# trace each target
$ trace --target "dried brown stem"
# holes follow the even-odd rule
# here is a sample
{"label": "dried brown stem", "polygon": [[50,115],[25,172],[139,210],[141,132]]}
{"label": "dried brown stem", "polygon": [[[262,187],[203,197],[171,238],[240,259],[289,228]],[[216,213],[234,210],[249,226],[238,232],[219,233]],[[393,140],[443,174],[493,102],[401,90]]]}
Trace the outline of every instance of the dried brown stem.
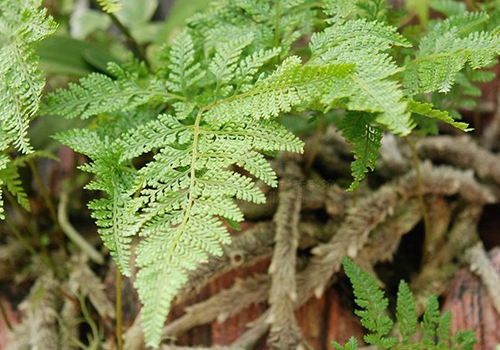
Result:
{"label": "dried brown stem", "polygon": [[297,185],[301,178],[289,168],[294,166],[289,164],[284,177],[279,183],[279,204],[274,219],[276,226],[275,245],[272,260],[269,269],[269,273],[273,279],[269,296],[269,313],[270,333],[268,339],[268,348],[273,349],[295,349],[300,342],[301,334],[294,315],[294,305],[297,300],[296,281],[296,262],[299,233],[298,225],[300,217],[302,194],[302,186]]}

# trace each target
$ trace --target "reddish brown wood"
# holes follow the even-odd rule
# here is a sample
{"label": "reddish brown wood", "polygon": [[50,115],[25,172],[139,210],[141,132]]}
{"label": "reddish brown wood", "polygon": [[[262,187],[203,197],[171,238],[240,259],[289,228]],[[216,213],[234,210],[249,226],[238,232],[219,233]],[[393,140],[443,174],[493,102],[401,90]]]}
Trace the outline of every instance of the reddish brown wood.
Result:
{"label": "reddish brown wood", "polygon": [[[476,331],[476,337],[478,342],[475,347],[475,350],[490,350],[495,349],[500,342],[500,316],[494,308],[488,293],[478,277],[473,275],[466,267],[457,273],[446,294],[445,301],[442,309],[451,310],[453,315],[452,322],[452,332],[464,329],[471,329]],[[500,274],[500,252],[498,250],[491,260]]]}

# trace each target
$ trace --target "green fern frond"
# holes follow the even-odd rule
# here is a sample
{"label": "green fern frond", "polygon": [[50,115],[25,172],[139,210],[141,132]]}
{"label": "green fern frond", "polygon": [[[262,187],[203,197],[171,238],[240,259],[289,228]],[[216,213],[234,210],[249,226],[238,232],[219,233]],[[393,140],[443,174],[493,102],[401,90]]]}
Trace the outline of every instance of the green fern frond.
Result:
{"label": "green fern frond", "polygon": [[229,122],[235,110],[240,110],[241,117],[249,116],[256,119],[268,119],[290,111],[293,107],[303,104],[312,104],[328,91],[333,81],[344,77],[352,72],[353,64],[302,65],[299,57],[293,56],[286,59],[276,71],[270,76],[257,82],[252,89],[246,92],[216,103],[206,114],[206,121],[217,126]]}
{"label": "green fern frond", "polygon": [[345,345],[346,346],[343,346],[337,342],[333,341],[331,343],[332,346],[336,348],[336,350],[357,350],[358,348],[358,343],[356,339],[357,338],[351,337]]}
{"label": "green fern frond", "polygon": [[92,216],[96,221],[101,239],[110,252],[121,272],[126,276],[130,276],[131,237],[135,235],[139,228],[139,222],[136,215],[140,202],[131,199],[134,192],[135,174],[119,161],[122,150],[117,142],[101,136],[95,131],[84,129],[70,131],[56,135],[56,139],[80,153],[87,155],[93,161],[80,167],[84,171],[98,175],[86,188],[93,190],[98,190],[106,193],[107,197],[95,200],[89,203],[89,208],[93,211]]}
{"label": "green fern frond", "polygon": [[428,346],[433,346],[435,343],[435,337],[437,333],[437,329],[439,322],[439,315],[440,317],[438,298],[432,293],[427,300],[426,307],[421,324],[422,336],[422,341],[423,345]]}
{"label": "green fern frond", "polygon": [[399,331],[401,335],[401,344],[409,344],[410,337],[416,333],[417,329],[418,321],[416,315],[416,308],[414,299],[413,295],[408,286],[404,281],[400,281],[397,297],[396,318],[398,323]]}
{"label": "green fern frond", "polygon": [[22,207],[29,212],[31,211],[31,206],[21,180],[19,172],[19,168],[25,167],[27,163],[35,158],[42,157],[54,160],[58,160],[50,153],[42,151],[36,151],[26,155],[19,156],[13,160],[9,161],[7,156],[0,157],[0,180],[5,187],[15,198]]}
{"label": "green fern frond", "polygon": [[32,149],[26,136],[29,123],[37,112],[43,88],[45,83],[38,69],[38,57],[35,52],[35,45],[49,35],[55,31],[56,25],[52,18],[48,16],[45,9],[39,10],[41,0],[20,0],[3,2],[0,14],[0,56],[0,74],[1,78],[0,83],[0,126],[3,134],[16,149],[23,153],[31,153]]}
{"label": "green fern frond", "polygon": [[215,94],[217,98],[220,91],[222,97],[226,96],[232,89],[223,89],[234,77],[235,71],[238,65],[240,56],[243,51],[253,40],[253,36],[251,33],[225,43],[217,47],[215,55],[209,66],[209,70],[213,75],[216,83]]}
{"label": "green fern frond", "polygon": [[443,312],[439,320],[439,324],[438,325],[436,334],[437,338],[437,343],[438,347],[442,348],[451,347],[451,339],[450,335],[451,331],[452,315],[450,310],[445,310],[447,311]]}
{"label": "green fern frond", "polygon": [[452,340],[453,346],[461,350],[473,350],[477,341],[475,332],[472,330],[459,330],[453,335]]}
{"label": "green fern frond", "polygon": [[105,12],[112,13],[121,10],[122,6],[121,0],[97,0],[98,3]]}
{"label": "green fern frond", "polygon": [[420,102],[412,100],[407,100],[408,104],[408,111],[412,113],[434,119],[437,119],[447,123],[463,131],[471,131],[472,129],[468,128],[469,124],[462,122],[458,122],[454,120],[450,114],[446,111],[435,109],[433,104]]}
{"label": "green fern frond", "polygon": [[157,119],[144,124],[130,131],[126,134],[122,136],[122,142],[123,151],[121,160],[131,159],[148,152],[156,148],[159,148],[166,144],[172,144],[176,142],[183,144],[191,141],[192,134],[189,129],[190,127],[181,123],[177,119],[170,115],[161,114]]}
{"label": "green fern frond", "polygon": [[365,173],[369,170],[374,170],[379,156],[379,149],[381,146],[381,142],[383,135],[383,131],[380,127],[373,124],[376,116],[366,113],[361,113],[349,112],[345,117],[339,127],[342,134],[346,141],[353,145],[352,151],[355,159],[351,164],[351,170],[354,180],[351,184],[348,190],[353,191],[365,177]]}
{"label": "green fern frond", "polygon": [[[118,110],[125,111],[130,110],[144,104],[152,99],[156,99],[160,101],[167,102],[178,97],[167,92],[156,86],[146,87],[141,86],[132,74],[125,79],[114,80],[105,75],[97,73],[93,73],[81,79],[78,84],[69,83],[69,89],[59,89],[55,92],[48,94],[45,101],[46,107],[42,110],[46,114],[51,114],[64,116],[67,118],[72,118],[79,117],[83,119],[102,113],[118,111]],[[117,64],[110,63],[111,68]]]}
{"label": "green fern frond", "polygon": [[[403,92],[397,82],[388,79],[401,70],[385,51],[393,45],[408,46],[409,44],[402,36],[397,33],[395,28],[376,22],[368,22],[364,19],[342,23],[335,23],[323,32],[314,35],[310,45],[314,62],[345,63],[355,64],[355,74],[350,75],[343,81],[338,82],[336,86],[323,98],[323,102],[334,107],[343,107],[348,110],[378,113],[377,122],[388,127],[393,133],[407,135],[413,127],[410,115],[406,110],[407,105],[403,98]],[[348,97],[348,103],[343,102]]]}
{"label": "green fern frond", "polygon": [[365,342],[383,348],[387,348],[392,346],[396,343],[397,339],[388,335],[392,328],[393,322],[389,317],[384,314],[388,306],[388,299],[384,297],[384,294],[373,277],[362,271],[353,261],[348,258],[344,257],[342,263],[345,273],[349,278],[353,286],[356,304],[361,308],[355,311],[360,318],[362,325],[371,332],[363,337]]}
{"label": "green fern frond", "polygon": [[187,31],[182,31],[175,39],[172,44],[169,55],[170,65],[169,63],[170,72],[166,84],[172,92],[180,93],[184,96],[189,96],[190,90],[198,81],[204,77],[205,72],[201,70],[200,64],[199,62],[195,63],[195,51],[192,38]]}
{"label": "green fern frond", "polygon": [[[363,310],[356,310],[356,314],[360,316],[362,325],[372,332],[364,337],[366,343],[374,345],[380,349],[436,349],[463,349],[472,350],[476,341],[474,331],[459,331],[451,336],[451,311],[446,311],[440,316],[438,301],[436,296],[432,295],[428,298],[424,315],[420,325],[421,341],[416,338],[418,323],[415,303],[412,292],[404,281],[400,281],[397,298],[396,317],[401,338],[387,337],[393,324],[392,320],[384,314],[389,303],[373,277],[362,271],[349,258],[345,257],[341,260],[345,271],[353,286],[356,304]],[[344,347],[333,340],[331,344],[338,350],[357,349],[357,341],[352,337]]]}
{"label": "green fern frond", "polygon": [[467,65],[474,69],[482,68],[488,66],[500,52],[500,37],[494,33],[481,31],[488,18],[487,13],[466,13],[462,15],[455,16],[434,25],[426,36],[422,38],[415,60],[410,63],[406,73],[408,81],[415,82],[418,76],[418,84],[408,85],[407,87],[409,94],[424,93],[433,91],[446,92],[450,91],[455,82],[457,73]]}

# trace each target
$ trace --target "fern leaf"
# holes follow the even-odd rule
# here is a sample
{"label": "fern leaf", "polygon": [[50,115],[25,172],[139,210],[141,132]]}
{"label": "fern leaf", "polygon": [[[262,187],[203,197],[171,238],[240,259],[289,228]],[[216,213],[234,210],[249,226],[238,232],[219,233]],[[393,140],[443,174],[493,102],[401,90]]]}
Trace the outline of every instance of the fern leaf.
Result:
{"label": "fern leaf", "polygon": [[476,335],[474,331],[470,330],[460,330],[455,333],[452,340],[455,347],[455,348],[459,348],[461,350],[473,350],[475,345],[477,342]]}
{"label": "fern leaf", "polygon": [[[324,96],[322,102],[333,107],[344,107],[349,110],[373,113],[378,113],[377,122],[388,127],[393,133],[407,135],[413,127],[409,114],[406,110],[407,106],[403,99],[403,92],[399,85],[389,78],[400,71],[399,67],[395,64],[388,54],[382,51],[388,50],[392,45],[405,46],[410,45],[402,36],[397,33],[395,28],[376,22],[368,22],[362,20],[334,24],[321,33],[315,34],[311,40],[311,48],[314,62],[346,63],[355,64],[355,72],[332,88],[330,93]],[[342,102],[348,97],[348,103]]]}
{"label": "fern leaf", "polygon": [[180,93],[184,96],[188,96],[190,88],[195,85],[198,81],[204,77],[205,72],[200,69],[201,68],[200,63],[195,63],[195,51],[193,41],[190,35],[187,31],[183,31],[173,41],[169,57],[170,65],[169,63],[170,72],[168,77],[167,86],[174,92]]}
{"label": "fern leaf", "polygon": [[397,297],[396,317],[398,322],[399,330],[402,338],[401,340],[402,344],[409,344],[410,336],[416,333],[418,321],[416,315],[416,309],[414,300],[413,295],[408,286],[404,281],[400,281]]}
{"label": "fern leaf", "polygon": [[374,170],[379,156],[378,150],[381,146],[381,142],[383,135],[383,130],[379,127],[373,124],[376,116],[366,113],[355,113],[351,112],[346,114],[345,118],[339,126],[343,136],[347,141],[353,145],[352,153],[354,154],[355,159],[351,164],[351,170],[354,180],[348,190],[353,191],[365,177],[365,173],[369,170]]}
{"label": "fern leaf", "polygon": [[162,327],[166,318],[170,304],[176,293],[187,281],[187,271],[195,269],[200,261],[208,260],[208,254],[219,256],[223,253],[220,244],[229,244],[229,236],[226,230],[217,219],[211,216],[204,215],[184,212],[180,217],[187,218],[178,223],[178,228],[171,228],[160,231],[148,237],[137,248],[137,264],[141,269],[138,274],[136,284],[141,300],[147,301],[141,311],[143,328],[148,344],[152,346],[159,344]]}
{"label": "fern leaf", "polygon": [[119,110],[124,111],[130,110],[147,102],[156,97],[164,100],[168,100],[168,96],[164,93],[151,91],[138,85],[138,83],[132,80],[124,81],[116,81],[105,75],[97,73],[93,73],[80,80],[78,84],[70,83],[68,89],[59,89],[55,92],[48,94],[45,101],[46,107],[42,110],[46,114],[51,114],[64,116],[67,118],[73,118],[78,117],[85,119],[91,116],[101,113],[111,112]]}
{"label": "fern leaf", "polygon": [[35,44],[55,31],[56,25],[52,18],[47,16],[46,10],[38,10],[41,1],[36,0],[4,1],[0,15],[0,57],[0,74],[1,78],[0,83],[0,124],[3,136],[8,138],[9,143],[13,143],[15,148],[23,153],[30,153],[32,149],[26,136],[29,123],[37,112],[43,88],[45,83],[38,69],[38,57],[35,52]]}
{"label": "fern leaf", "polygon": [[335,79],[344,77],[352,71],[353,64],[337,64],[320,66],[302,65],[300,58],[293,56],[286,59],[278,69],[268,78],[258,81],[251,90],[219,102],[206,113],[206,120],[215,125],[221,125],[228,122],[235,111],[240,110],[241,117],[249,116],[256,119],[268,119],[289,111],[300,104],[311,104],[324,94]]}
{"label": "fern leaf", "polygon": [[358,348],[358,343],[356,339],[357,338],[351,337],[345,345],[346,346],[343,346],[337,342],[333,341],[331,343],[332,346],[336,348],[336,350],[357,350]]}
{"label": "fern leaf", "polygon": [[93,211],[92,216],[96,221],[100,237],[114,259],[121,272],[127,276],[131,275],[129,264],[131,248],[131,238],[139,229],[139,222],[136,215],[140,201],[130,200],[134,192],[135,174],[119,162],[121,149],[118,143],[102,137],[96,132],[82,129],[67,132],[56,135],[56,139],[75,150],[88,156],[94,161],[79,167],[83,170],[98,175],[86,188],[105,192],[107,197],[92,201],[88,207]]}
{"label": "fern leaf", "polygon": [[406,86],[411,94],[418,93],[424,93],[432,91],[449,92],[455,82],[457,73],[463,69],[466,64],[475,69],[488,66],[500,52],[500,40],[497,34],[481,31],[481,27],[488,18],[485,13],[466,13],[462,15],[452,17],[435,25],[432,29],[420,42],[420,48],[414,61],[410,63],[406,75],[415,76],[407,79],[414,81],[418,75],[419,87]]}
{"label": "fern leaf", "polygon": [[472,129],[468,128],[468,124],[463,122],[459,122],[455,121],[449,113],[445,111],[434,109],[432,104],[428,103],[424,103],[412,100],[407,100],[408,104],[408,111],[412,113],[434,119],[437,119],[447,123],[463,131],[471,131]]}
{"label": "fern leaf", "polygon": [[[254,79],[255,75],[262,66],[267,62],[278,55],[282,51],[278,48],[272,48],[274,49],[266,50],[262,49],[248,56],[240,62],[237,68],[235,73],[236,77],[236,83],[237,87],[241,87],[245,84],[250,83]],[[241,91],[244,92],[251,87],[250,86],[246,89],[242,89]]]}
{"label": "fern leaf", "polygon": [[439,322],[436,333],[437,339],[437,345],[442,348],[450,347],[451,336],[450,338],[452,316],[451,311],[447,310],[441,315]]}
{"label": "fern leaf", "polygon": [[439,315],[440,317],[438,298],[433,294],[429,296],[426,305],[426,309],[423,316],[423,320],[421,324],[422,336],[422,343],[426,346],[431,346],[435,345],[435,337],[437,333],[437,329],[439,322]]}
{"label": "fern leaf", "polygon": [[121,0],[97,0],[98,3],[105,12],[110,13],[116,12],[121,10],[122,6]]}
{"label": "fern leaf", "polygon": [[192,134],[189,130],[189,126],[180,123],[177,119],[170,115],[165,115],[161,114],[157,119],[139,126],[121,137],[123,150],[122,161],[126,159],[131,159],[167,144],[172,144],[176,142],[182,144],[191,141]]}
{"label": "fern leaf", "polygon": [[396,342],[396,338],[392,337],[387,337],[393,326],[393,322],[388,316],[384,315],[388,306],[388,299],[384,297],[384,293],[378,286],[376,281],[369,275],[361,270],[353,261],[344,256],[342,263],[345,272],[349,278],[353,286],[356,304],[362,309],[356,310],[356,314],[360,317],[362,325],[371,332],[364,337],[365,342],[379,347],[386,348],[393,346]]}

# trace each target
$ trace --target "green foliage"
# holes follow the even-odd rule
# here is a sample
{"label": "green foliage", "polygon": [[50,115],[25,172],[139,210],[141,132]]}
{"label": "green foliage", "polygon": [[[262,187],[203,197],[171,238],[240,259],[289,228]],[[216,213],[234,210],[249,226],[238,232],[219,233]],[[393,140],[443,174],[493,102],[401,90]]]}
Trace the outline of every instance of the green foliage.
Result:
{"label": "green foliage", "polygon": [[498,33],[483,31],[489,17],[485,12],[468,12],[450,17],[445,20],[433,23],[429,31],[420,41],[419,49],[415,55],[415,59],[409,63],[405,73],[406,85],[409,95],[434,91],[449,92],[454,84],[458,73],[467,65],[474,69],[486,67],[493,61],[500,51],[500,42]]}
{"label": "green foliage", "polygon": [[[94,118],[88,128],[57,134],[59,140],[89,157],[90,162],[80,168],[96,176],[87,188],[102,191],[105,197],[89,203],[101,236],[123,274],[130,275],[131,238],[138,236],[140,241],[136,251],[137,287],[143,306],[141,313],[147,344],[157,346],[161,340],[161,330],[173,298],[188,278],[188,273],[212,255],[222,255],[222,246],[231,242],[225,224],[233,225],[244,218],[234,198],[260,203],[265,202],[265,195],[254,185],[257,179],[270,186],[277,186],[276,176],[265,156],[280,151],[302,152],[303,142],[277,121],[289,114],[321,115],[332,111],[342,115],[340,128],[346,140],[353,145],[353,189],[362,181],[367,171],[375,167],[382,138],[386,131],[405,137],[415,129],[422,131],[422,119],[431,124],[439,120],[466,131],[467,125],[454,120],[449,113],[435,108],[447,104],[441,91],[456,99],[477,94],[473,82],[490,77],[472,69],[489,67],[498,52],[498,34],[485,13],[460,12],[445,20],[430,21],[407,39],[388,23],[390,4],[384,0],[330,1],[297,0],[281,1],[218,0],[203,13],[195,14],[170,45],[164,45],[153,69],[136,62],[108,65],[109,75],[92,73],[66,89],[60,89],[47,95],[44,112],[71,118]],[[381,347],[392,347],[397,339],[388,335],[394,322],[382,313],[388,304],[382,292],[353,266],[346,268],[354,282],[358,302],[365,308],[358,313],[369,332],[365,340]],[[415,327],[410,311],[401,306],[398,315],[402,337],[408,342]],[[437,327],[446,333],[446,323],[425,325],[429,331]],[[410,301],[409,291],[401,287],[402,299]],[[354,349],[358,346],[353,339],[345,348]]]}
{"label": "green foliage", "polygon": [[[451,334],[451,311],[446,311],[440,314],[438,301],[436,296],[432,295],[428,298],[422,322],[420,323],[421,339],[417,340],[418,328],[418,323],[414,298],[408,286],[404,281],[400,282],[398,291],[396,311],[397,329],[400,337],[390,336],[394,323],[390,317],[386,316],[388,305],[388,301],[374,278],[365,272],[361,271],[355,263],[345,256],[342,261],[345,271],[353,286],[356,304],[361,308],[355,311],[361,319],[361,323],[370,333],[364,336],[364,340],[367,344],[375,346],[379,349],[413,349],[417,350],[422,349],[432,350],[433,349],[472,350],[476,341],[475,332],[469,330],[461,331]],[[334,341],[330,344],[338,350],[358,350],[356,338],[351,338],[344,346]]]}
{"label": "green foliage", "polygon": [[115,12],[119,11],[122,7],[121,1],[119,0],[97,0],[97,3],[101,6],[103,10],[109,13]]}
{"label": "green foliage", "polygon": [[345,139],[352,143],[353,147],[352,149],[355,159],[351,164],[351,169],[354,179],[348,190],[352,190],[356,188],[364,177],[368,169],[374,170],[379,156],[378,150],[381,146],[381,142],[383,135],[383,129],[374,124],[375,116],[364,112],[358,113],[351,112],[347,114],[343,121],[339,127]]}
{"label": "green foliage", "polygon": [[[19,1],[3,1],[0,11],[0,78],[0,137],[0,186],[6,185],[10,191],[14,193],[22,205],[27,207],[27,201],[20,187],[19,177],[15,171],[16,165],[8,166],[9,158],[7,154],[12,146],[19,152],[26,154],[33,152],[27,137],[27,130],[30,122],[36,115],[45,82],[38,70],[38,57],[35,52],[36,44],[54,31],[56,26],[51,17],[47,17],[46,10],[39,10],[41,0],[21,0]],[[3,218],[3,205],[0,192],[0,218]]]}

